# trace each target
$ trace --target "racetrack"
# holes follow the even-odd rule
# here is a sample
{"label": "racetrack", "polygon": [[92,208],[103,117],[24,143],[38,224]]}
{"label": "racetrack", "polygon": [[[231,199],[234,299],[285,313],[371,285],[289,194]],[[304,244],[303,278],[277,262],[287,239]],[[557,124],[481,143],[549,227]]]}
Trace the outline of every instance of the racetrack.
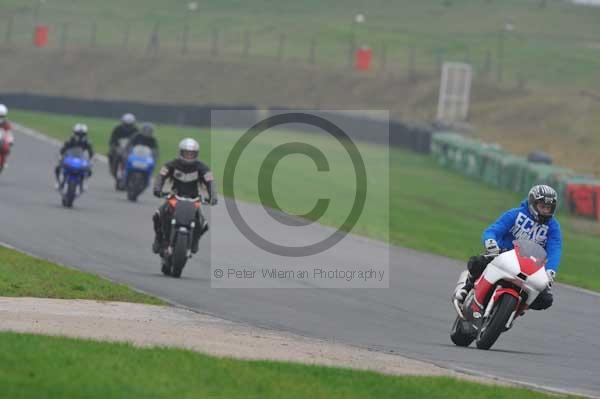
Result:
{"label": "racetrack", "polygon": [[[510,331],[502,336],[491,351],[457,348],[450,342],[448,333],[455,314],[448,299],[462,265],[453,260],[396,247],[391,248],[390,289],[210,289],[210,264],[200,256],[193,258],[180,280],[162,277],[157,259],[149,250],[152,238],[151,215],[159,202],[146,192],[138,204],[128,203],[123,193],[115,193],[105,164],[97,163],[88,193],[76,200],[74,209],[62,209],[58,195],[52,188],[52,170],[56,161],[57,148],[47,142],[17,132],[15,148],[8,167],[0,177],[0,241],[54,261],[97,273],[202,312],[237,321],[355,345],[431,361],[450,368],[471,370],[523,382],[600,397],[600,346],[595,339],[600,327],[600,296],[564,286],[555,289],[556,303],[548,312],[531,312]],[[235,240],[236,233],[228,230],[225,208],[222,204],[211,211],[212,229],[209,234],[231,256],[244,261],[243,245]],[[347,237],[351,249],[336,252],[336,261],[347,259],[348,263],[366,254],[375,257],[385,253],[385,245],[358,237]],[[201,245],[200,253],[209,251],[205,239]],[[325,227],[314,226],[316,234]],[[260,207],[246,203],[245,207]]]}

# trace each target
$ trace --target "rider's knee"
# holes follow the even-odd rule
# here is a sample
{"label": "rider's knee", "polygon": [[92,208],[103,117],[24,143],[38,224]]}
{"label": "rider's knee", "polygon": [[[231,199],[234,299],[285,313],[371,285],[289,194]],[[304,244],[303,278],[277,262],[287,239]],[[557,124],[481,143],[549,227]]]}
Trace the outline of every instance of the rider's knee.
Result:
{"label": "rider's knee", "polygon": [[552,306],[553,302],[553,294],[548,290],[544,290],[543,292],[539,294],[537,298],[534,301],[529,307],[530,309],[537,310],[544,310]]}
{"label": "rider's knee", "polygon": [[489,262],[488,258],[481,256],[472,256],[469,260],[467,266],[469,272],[473,277],[478,278],[483,272]]}

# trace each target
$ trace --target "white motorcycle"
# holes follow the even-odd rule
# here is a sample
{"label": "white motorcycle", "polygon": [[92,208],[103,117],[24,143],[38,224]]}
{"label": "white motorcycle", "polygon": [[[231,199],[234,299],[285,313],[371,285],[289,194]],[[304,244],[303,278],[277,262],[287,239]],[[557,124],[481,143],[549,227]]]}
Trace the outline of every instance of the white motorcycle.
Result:
{"label": "white motorcycle", "polygon": [[[487,266],[462,304],[457,299],[453,300],[454,307],[458,315],[452,327],[450,338],[458,346],[468,347],[475,339],[477,348],[482,349],[489,349],[496,341],[501,333],[511,328],[516,318],[523,315],[528,307],[533,303],[540,293],[549,286],[551,282],[545,270],[547,255],[545,249],[531,240],[518,240],[513,242],[515,248],[502,253],[494,258]],[[458,283],[460,286],[464,285],[468,271],[461,273]]]}

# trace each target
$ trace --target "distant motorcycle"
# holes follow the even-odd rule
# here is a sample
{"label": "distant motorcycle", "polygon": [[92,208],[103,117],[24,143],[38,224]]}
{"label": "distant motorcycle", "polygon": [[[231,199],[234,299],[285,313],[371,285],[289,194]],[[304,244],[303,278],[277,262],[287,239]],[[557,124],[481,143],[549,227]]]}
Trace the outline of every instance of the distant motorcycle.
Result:
{"label": "distant motorcycle", "polygon": [[117,145],[115,149],[115,181],[115,189],[118,191],[122,191],[126,189],[124,177],[125,171],[125,161],[127,157],[127,151],[129,142],[129,138],[122,138],[118,140]]}
{"label": "distant motorcycle", "polygon": [[162,253],[162,269],[163,274],[177,278],[180,277],[188,259],[192,256],[191,249],[193,234],[196,223],[196,213],[200,211],[201,203],[206,204],[204,200],[199,197],[193,198],[182,197],[175,195],[169,195],[167,201],[171,209],[171,213],[172,217],[169,226],[169,230],[165,233],[168,238],[168,246]]}
{"label": "distant motorcycle", "polygon": [[150,147],[142,145],[135,145],[127,157],[124,170],[121,178],[124,180],[120,184],[127,189],[127,197],[130,201],[135,202],[140,194],[147,188],[150,183],[153,170],[155,166],[155,161],[153,152]]}
{"label": "distant motorcycle", "polygon": [[[516,318],[523,315],[528,307],[550,283],[549,279],[544,267],[547,259],[546,251],[539,245],[532,241],[526,240],[513,241],[514,249],[504,252],[497,256],[488,264],[483,273],[467,296],[462,305],[457,299],[453,300],[454,307],[458,315],[452,327],[450,338],[458,346],[469,346],[475,339],[478,349],[489,349],[494,344],[501,334],[511,328]],[[477,304],[482,304],[483,314]],[[466,278],[464,271],[460,278]]]}
{"label": "distant motorcycle", "polygon": [[11,141],[9,135],[10,133],[4,131],[4,129],[0,128],[0,173],[2,172],[6,164],[6,161],[10,153],[11,147]]}
{"label": "distant motorcycle", "polygon": [[61,165],[62,171],[62,180],[60,192],[62,197],[62,205],[65,207],[72,207],[75,198],[83,192],[83,180],[89,175],[91,168],[90,162],[84,155],[82,149],[71,149],[66,152]]}

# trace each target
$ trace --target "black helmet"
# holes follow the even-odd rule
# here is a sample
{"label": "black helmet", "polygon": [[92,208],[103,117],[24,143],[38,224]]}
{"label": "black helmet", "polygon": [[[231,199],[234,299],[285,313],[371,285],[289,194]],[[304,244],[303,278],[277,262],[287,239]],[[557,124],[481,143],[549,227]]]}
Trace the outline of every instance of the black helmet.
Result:
{"label": "black helmet", "polygon": [[[556,210],[558,199],[557,192],[551,187],[547,185],[536,185],[531,188],[528,195],[528,209],[531,214],[538,223],[547,223],[553,216]],[[550,206],[550,211],[545,213],[540,212],[537,207],[541,204]]]}
{"label": "black helmet", "polygon": [[143,135],[148,137],[152,137],[154,133],[154,127],[152,124],[148,123],[144,123],[141,127],[140,132]]}

